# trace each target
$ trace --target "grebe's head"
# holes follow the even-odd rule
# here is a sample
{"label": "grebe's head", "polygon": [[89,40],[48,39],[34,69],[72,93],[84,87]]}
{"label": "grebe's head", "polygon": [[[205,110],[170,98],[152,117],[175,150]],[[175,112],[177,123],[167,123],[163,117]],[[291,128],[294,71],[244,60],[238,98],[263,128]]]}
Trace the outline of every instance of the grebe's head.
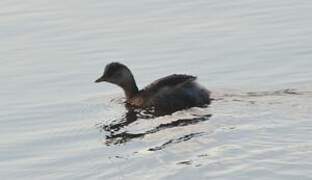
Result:
{"label": "grebe's head", "polygon": [[120,86],[124,86],[128,84],[128,83],[132,83],[133,77],[129,69],[124,65],[120,63],[116,62],[109,63],[111,64],[106,65],[103,75],[98,79],[94,82],[96,83],[103,82],[103,81],[115,84]]}

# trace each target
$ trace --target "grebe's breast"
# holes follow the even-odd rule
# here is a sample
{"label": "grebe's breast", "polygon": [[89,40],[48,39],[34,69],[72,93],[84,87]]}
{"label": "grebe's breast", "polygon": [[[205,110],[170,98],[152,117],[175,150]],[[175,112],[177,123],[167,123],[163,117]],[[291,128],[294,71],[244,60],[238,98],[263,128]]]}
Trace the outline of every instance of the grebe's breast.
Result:
{"label": "grebe's breast", "polygon": [[143,96],[138,96],[140,95],[133,97],[125,102],[127,103],[127,104],[131,106],[142,108],[146,106],[146,102],[145,104],[146,99],[143,98]]}

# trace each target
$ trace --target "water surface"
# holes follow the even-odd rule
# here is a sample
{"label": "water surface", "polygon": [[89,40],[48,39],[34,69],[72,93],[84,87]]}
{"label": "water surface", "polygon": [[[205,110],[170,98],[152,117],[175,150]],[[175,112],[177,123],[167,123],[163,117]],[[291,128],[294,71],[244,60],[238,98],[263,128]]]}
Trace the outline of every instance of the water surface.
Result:
{"label": "water surface", "polygon": [[[300,0],[278,0],[274,1],[236,0],[229,2],[224,0],[168,1],[158,0],[146,1],[138,0],[130,1],[70,0],[66,1],[34,0],[23,1],[13,0],[1,0],[0,5],[0,52],[1,56],[0,63],[0,110],[1,133],[0,150],[0,175],[2,179],[148,179],[259,179],[311,179],[312,155],[311,113],[312,109],[312,49],[311,2]],[[92,83],[101,74],[105,65],[112,61],[119,61],[127,64],[134,74],[139,87],[143,87],[154,80],[172,73],[184,73],[198,76],[198,81],[211,90],[216,100],[208,108],[195,108],[160,117],[140,117],[131,123],[121,124],[134,117],[123,106],[122,91],[113,85]]]}

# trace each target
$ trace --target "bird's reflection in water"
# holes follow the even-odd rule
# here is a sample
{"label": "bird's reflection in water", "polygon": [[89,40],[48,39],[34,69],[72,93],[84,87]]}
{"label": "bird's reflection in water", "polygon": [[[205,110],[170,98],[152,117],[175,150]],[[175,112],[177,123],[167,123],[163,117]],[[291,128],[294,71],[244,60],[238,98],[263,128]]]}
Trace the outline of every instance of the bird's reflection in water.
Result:
{"label": "bird's reflection in water", "polygon": [[[211,116],[211,114],[200,115],[196,115],[192,118],[187,118],[177,119],[167,123],[159,125],[155,127],[144,132],[138,133],[130,133],[126,131],[121,131],[126,127],[139,119],[150,119],[152,122],[152,119],[167,114],[163,112],[161,113],[156,113],[152,110],[140,110],[128,108],[128,110],[122,118],[113,121],[109,124],[100,126],[101,129],[108,133],[105,138],[105,144],[109,146],[110,145],[124,144],[136,138],[142,138],[146,135],[156,133],[159,131],[171,128],[178,127],[186,126],[194,124],[208,120]],[[178,143],[182,141],[186,141],[194,137],[202,134],[202,132],[198,133],[191,133],[177,139],[173,139],[168,141],[162,145],[158,147],[149,149],[150,151],[154,151],[159,150],[170,144],[174,143]]]}

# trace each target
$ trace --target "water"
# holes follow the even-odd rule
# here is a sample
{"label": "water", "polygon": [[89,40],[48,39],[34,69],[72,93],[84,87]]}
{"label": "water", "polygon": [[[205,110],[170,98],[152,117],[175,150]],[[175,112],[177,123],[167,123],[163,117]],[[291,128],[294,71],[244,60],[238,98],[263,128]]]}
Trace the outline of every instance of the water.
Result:
{"label": "water", "polygon": [[[30,0],[26,1],[2,0],[0,4],[0,64],[0,110],[1,133],[0,150],[0,179],[147,179],[284,179],[312,179],[312,153],[311,114],[312,108],[312,49],[311,2],[300,0],[227,1],[221,0],[199,1],[147,1],[137,0],[129,2],[89,0],[48,1]],[[122,125],[133,117],[123,106],[122,91],[117,87],[107,84],[93,84],[94,80],[102,73],[105,65],[112,61],[119,61],[127,64],[133,72],[140,88],[156,79],[172,73],[183,73],[197,75],[199,82],[211,90],[216,100],[208,108],[195,108],[156,118],[142,117],[131,123]]]}

